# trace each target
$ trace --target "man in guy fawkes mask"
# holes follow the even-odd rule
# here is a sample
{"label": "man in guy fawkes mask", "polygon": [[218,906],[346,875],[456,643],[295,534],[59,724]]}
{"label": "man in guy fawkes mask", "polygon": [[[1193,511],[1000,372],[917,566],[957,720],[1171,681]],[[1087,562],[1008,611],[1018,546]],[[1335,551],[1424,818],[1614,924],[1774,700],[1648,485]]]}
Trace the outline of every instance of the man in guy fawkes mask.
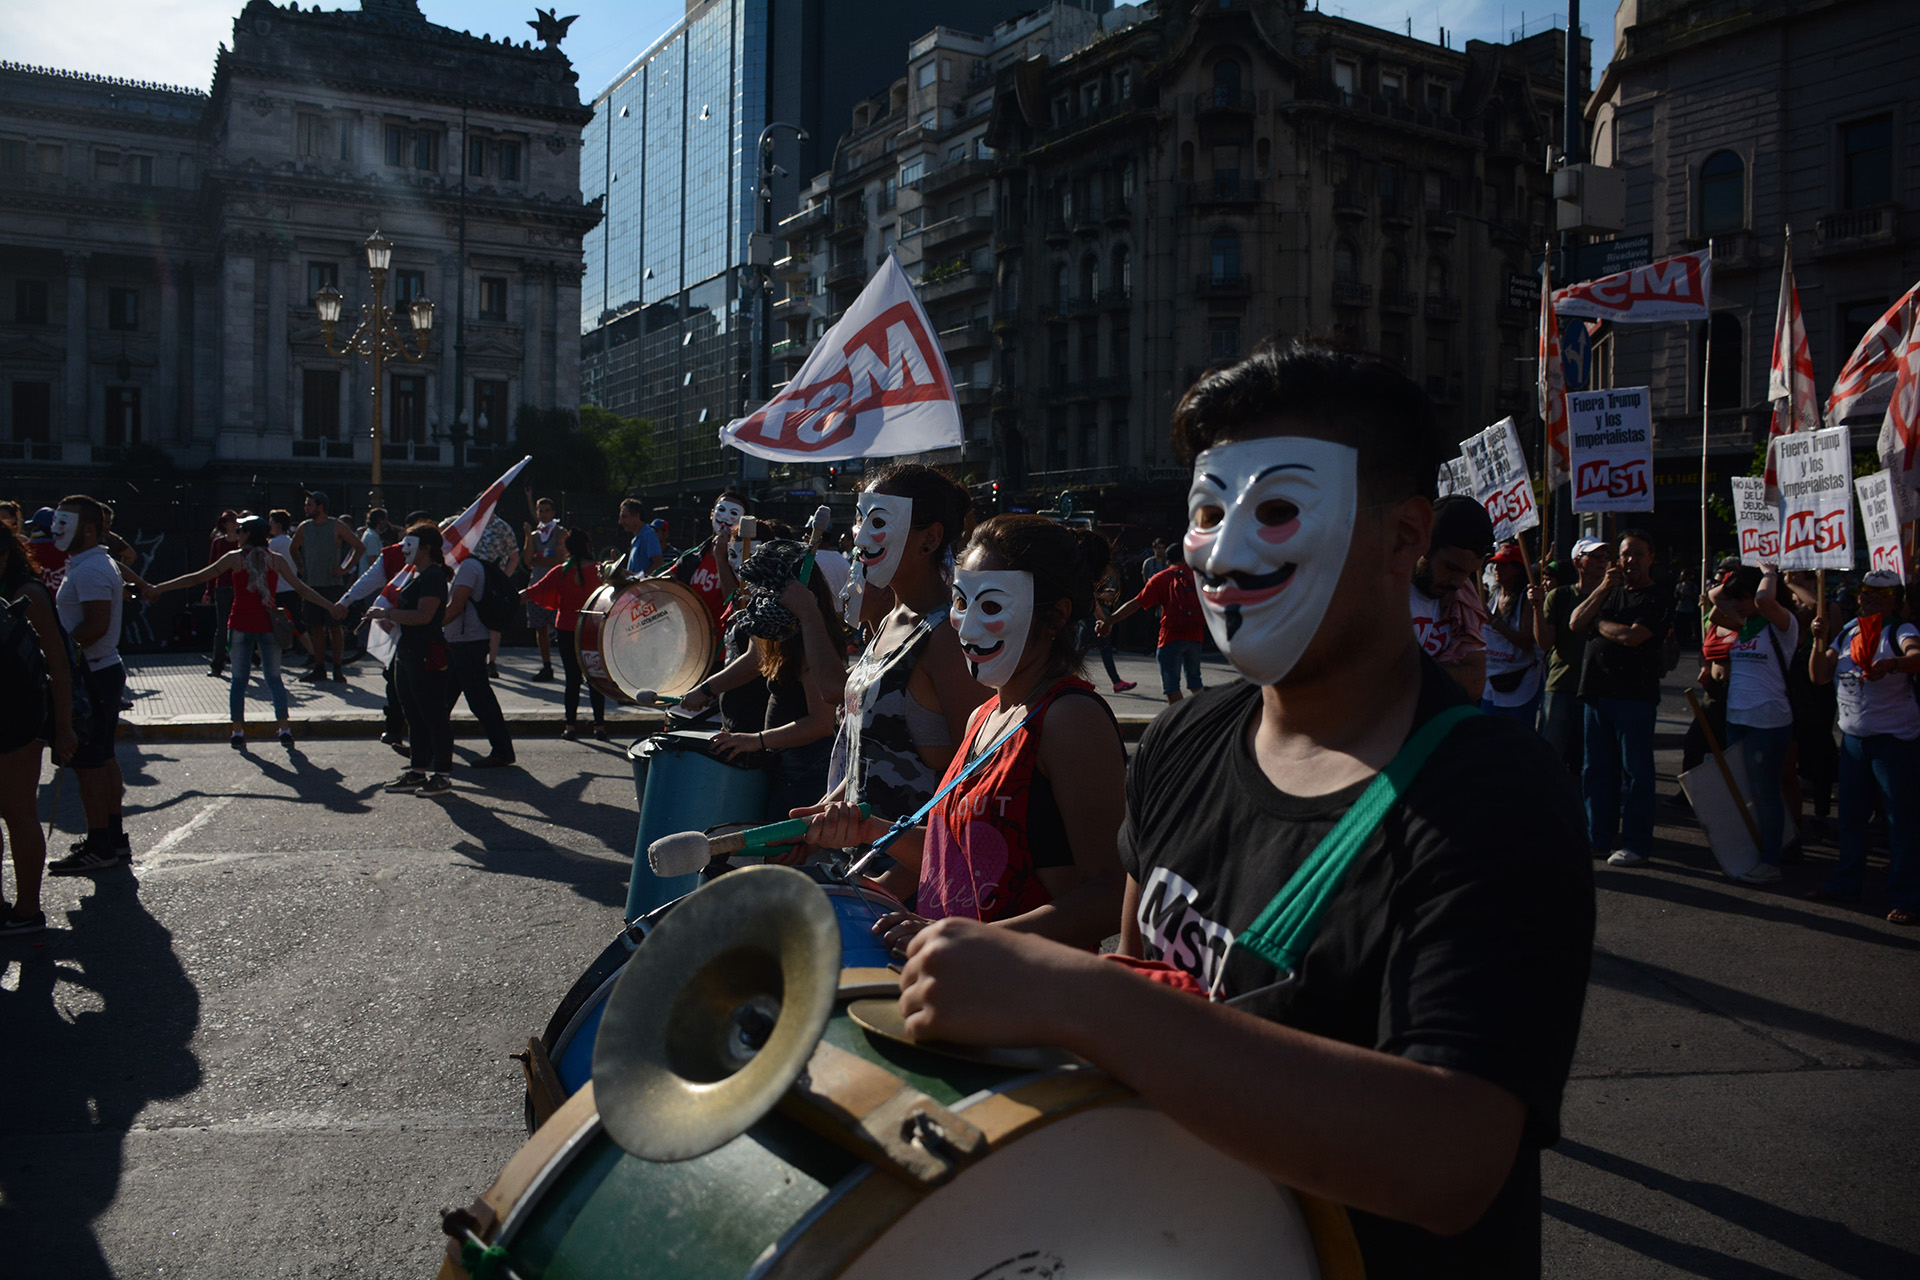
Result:
{"label": "man in guy fawkes mask", "polygon": [[749,512],[745,495],[729,489],[719,495],[710,511],[711,536],[697,547],[682,555],[670,572],[701,596],[718,626],[737,587],[736,574],[741,562],[741,548],[737,540],[739,523]]}
{"label": "man in guy fawkes mask", "polygon": [[[1587,979],[1595,905],[1578,799],[1560,763],[1526,725],[1481,714],[1419,646],[1408,607],[1415,566],[1430,549],[1436,468],[1452,450],[1423,392],[1394,366],[1317,346],[1270,347],[1199,380],[1174,413],[1174,444],[1193,461],[1185,550],[1213,639],[1245,681],[1207,690],[1167,710],[1145,734],[1130,769],[1119,855],[1129,877],[1120,929],[1127,966],[1004,929],[944,919],[913,938],[902,978],[901,1008],[913,1036],[969,1043],[1062,1045],[1115,1075],[1189,1130],[1282,1183],[1348,1206],[1370,1280],[1440,1274],[1509,1277],[1539,1275],[1539,1150],[1554,1141]],[[1501,805],[1485,804],[1487,778],[1499,779]]]}

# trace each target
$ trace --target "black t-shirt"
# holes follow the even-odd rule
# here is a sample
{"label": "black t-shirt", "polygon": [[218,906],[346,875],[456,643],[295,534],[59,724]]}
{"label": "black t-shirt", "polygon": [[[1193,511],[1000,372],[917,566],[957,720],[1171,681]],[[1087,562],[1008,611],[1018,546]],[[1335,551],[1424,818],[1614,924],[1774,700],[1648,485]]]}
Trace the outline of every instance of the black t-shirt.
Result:
{"label": "black t-shirt", "polygon": [[[1521,1151],[1495,1203],[1476,1226],[1450,1239],[1357,1211],[1351,1213],[1370,1280],[1467,1274],[1480,1279],[1539,1275],[1539,1151],[1558,1137],[1560,1101],[1578,1034],[1594,929],[1593,873],[1579,801],[1565,767],[1530,729],[1512,720],[1481,715],[1455,727],[1390,814],[1330,905],[1294,982],[1248,1000],[1246,1011],[1309,1033],[1480,1077],[1512,1092],[1528,1107]],[[1253,759],[1246,732],[1259,710],[1260,689],[1238,682],[1191,697],[1168,710],[1146,731],[1129,773],[1119,856],[1140,887],[1139,922],[1148,958],[1166,960],[1211,986],[1224,959],[1223,1000],[1272,984],[1278,976],[1261,958],[1229,942],[1247,928],[1368,785],[1366,781],[1325,796],[1295,797],[1276,789]],[[1465,699],[1458,684],[1425,658],[1416,724]]]}
{"label": "black t-shirt", "polygon": [[[439,566],[429,566],[416,572],[415,577],[398,594],[398,606],[405,611],[418,608],[422,598],[438,598],[444,606],[449,594],[447,572]],[[424,657],[433,643],[445,642],[439,613],[430,620],[420,624],[402,625],[396,648],[397,656],[411,658]]]}
{"label": "black t-shirt", "polygon": [[1599,697],[1658,702],[1664,640],[1671,627],[1673,609],[1670,597],[1657,583],[1638,590],[1617,586],[1601,607],[1600,620],[1632,625],[1643,624],[1652,632],[1648,640],[1637,646],[1624,645],[1601,636],[1597,626],[1587,636],[1579,693],[1584,697]]}

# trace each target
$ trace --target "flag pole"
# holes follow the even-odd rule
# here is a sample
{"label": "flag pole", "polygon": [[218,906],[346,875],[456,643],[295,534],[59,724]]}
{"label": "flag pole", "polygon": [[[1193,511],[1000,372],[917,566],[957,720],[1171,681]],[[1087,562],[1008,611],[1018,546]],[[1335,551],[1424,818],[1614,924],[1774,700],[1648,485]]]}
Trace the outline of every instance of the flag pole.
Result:
{"label": "flag pole", "polygon": [[[1703,322],[1702,434],[1699,485],[1700,531],[1702,566],[1700,581],[1704,591],[1711,569],[1708,539],[1708,453],[1711,358],[1711,312],[1709,299],[1706,318]],[[1707,246],[1709,263],[1712,255],[1712,241],[1710,237]]]}

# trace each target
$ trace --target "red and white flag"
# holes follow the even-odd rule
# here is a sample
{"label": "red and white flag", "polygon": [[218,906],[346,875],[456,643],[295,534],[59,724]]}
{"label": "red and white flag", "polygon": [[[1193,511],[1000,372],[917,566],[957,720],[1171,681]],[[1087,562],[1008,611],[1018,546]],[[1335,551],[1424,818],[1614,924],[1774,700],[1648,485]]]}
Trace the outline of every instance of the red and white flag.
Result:
{"label": "red and white flag", "polygon": [[1879,436],[1877,451],[1895,486],[1895,505],[1903,521],[1914,518],[1915,496],[1912,491],[1920,486],[1920,309],[1915,309],[1903,338],[1894,355],[1893,386]]}
{"label": "red and white flag", "polygon": [[[449,572],[471,555],[478,546],[505,490],[532,459],[527,456],[488,487],[457,519],[442,528],[443,551]],[[384,620],[375,620],[369,627],[366,650],[383,667],[390,663],[400,628]],[[416,577],[411,565],[404,567],[390,579],[380,594],[380,603],[390,608],[398,603],[399,594]]]}
{"label": "red and white flag", "polygon": [[904,271],[891,253],[839,322],[823,336],[785,389],[747,417],[730,422],[719,431],[720,442],[756,456],[783,461],[817,462],[906,455],[962,445],[962,424],[951,376],[935,333]]}
{"label": "red and white flag", "polygon": [[1557,318],[1551,306],[1553,295],[1550,276],[1551,248],[1543,258],[1538,343],[1538,387],[1540,416],[1545,425],[1546,451],[1546,485],[1549,492],[1568,478],[1570,470],[1567,411],[1564,384],[1564,373]]}
{"label": "red and white flag", "polygon": [[1630,323],[1701,320],[1710,318],[1711,251],[1705,250],[1678,256],[1595,280],[1571,285],[1552,295],[1555,314]]}
{"label": "red and white flag", "polygon": [[1840,425],[1853,418],[1867,418],[1887,407],[1897,376],[1897,351],[1909,333],[1920,305],[1920,283],[1916,285],[1896,301],[1865,334],[1837,376],[1826,409],[1828,425]]}
{"label": "red and white flag", "polygon": [[1773,404],[1772,435],[1821,429],[1822,424],[1808,342],[1793,276],[1790,229],[1787,234],[1774,331],[1768,394]]}

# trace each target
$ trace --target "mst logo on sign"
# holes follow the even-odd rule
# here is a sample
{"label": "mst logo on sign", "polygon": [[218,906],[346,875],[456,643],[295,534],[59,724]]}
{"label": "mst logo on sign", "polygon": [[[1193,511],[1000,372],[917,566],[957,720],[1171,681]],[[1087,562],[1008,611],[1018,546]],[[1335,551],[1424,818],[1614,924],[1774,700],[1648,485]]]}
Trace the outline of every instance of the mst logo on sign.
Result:
{"label": "mst logo on sign", "polygon": [[1810,511],[1795,511],[1787,516],[1784,526],[1784,549],[1788,553],[1809,548],[1816,552],[1843,550],[1848,547],[1847,526],[1848,513],[1845,509],[1823,514]]}
{"label": "mst logo on sign", "polygon": [[1617,467],[1604,460],[1582,462],[1576,477],[1576,496],[1580,498],[1606,496],[1616,499],[1645,496],[1650,492],[1648,467],[1644,460],[1634,460]]}
{"label": "mst logo on sign", "polygon": [[893,305],[853,335],[842,349],[837,366],[825,377],[805,387],[787,391],[747,420],[740,433],[781,448],[815,452],[850,437],[860,414],[892,406],[952,399],[953,393],[935,345],[909,302]]}
{"label": "mst logo on sign", "polygon": [[1742,556],[1751,555],[1769,559],[1776,559],[1780,553],[1780,538],[1778,529],[1762,529],[1747,527],[1740,530]]}
{"label": "mst logo on sign", "polygon": [[1508,488],[1489,495],[1484,502],[1489,518],[1497,525],[1503,521],[1522,521],[1533,509],[1531,482],[1523,477]]}

